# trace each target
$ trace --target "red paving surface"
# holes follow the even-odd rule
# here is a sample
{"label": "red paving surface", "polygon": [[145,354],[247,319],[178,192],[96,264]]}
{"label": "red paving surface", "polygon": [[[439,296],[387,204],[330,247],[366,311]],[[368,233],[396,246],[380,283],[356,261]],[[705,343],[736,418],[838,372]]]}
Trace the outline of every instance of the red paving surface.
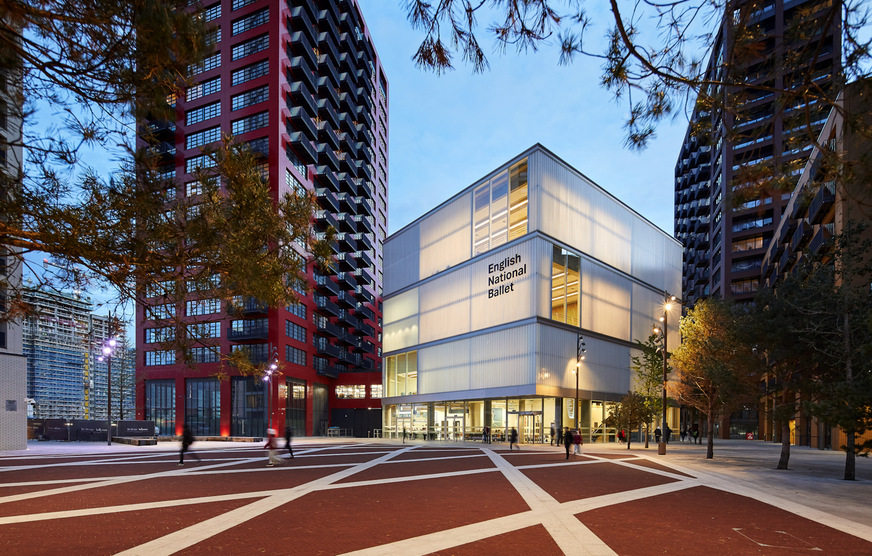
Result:
{"label": "red paving surface", "polygon": [[764,554],[796,554],[800,553],[865,555],[872,554],[872,544],[863,540],[769,505],[734,494],[705,487],[696,487],[690,489],[603,508],[577,515],[579,519],[618,553],[629,556],[659,554],[682,555],[698,555],[706,552],[738,556]]}
{"label": "red paving surface", "polygon": [[343,483],[412,476],[417,475],[423,475],[483,469],[495,469],[494,465],[488,457],[483,455],[474,458],[423,460],[382,465],[362,471],[338,482]]}
{"label": "red paving surface", "polygon": [[14,524],[0,525],[0,553],[7,555],[60,554],[111,554],[134,547],[143,542],[157,538],[229,511],[251,501],[247,500],[182,506],[175,508],[167,508],[79,517]]}
{"label": "red paving surface", "polygon": [[[170,550],[141,547],[140,553],[161,552],[248,554],[337,554],[398,542],[388,553],[456,555],[498,554],[550,555],[578,549],[558,544],[573,538],[572,522],[586,535],[589,531],[620,555],[677,554],[735,555],[756,554],[872,554],[872,543],[759,501],[705,486],[663,464],[634,456],[633,468],[614,461],[630,454],[594,452],[565,461],[563,451],[556,448],[510,452],[499,445],[493,450],[500,467],[479,446],[447,447],[396,444],[384,445],[362,444],[323,448],[324,444],[295,446],[297,458],[278,468],[265,468],[266,452],[255,448],[200,451],[205,461],[176,468],[177,453],[144,452],[155,459],[134,458],[130,452],[94,454],[91,458],[27,458],[34,468],[3,471],[26,464],[22,458],[0,459],[0,554],[109,554],[137,547],[175,532]],[[219,495],[231,496],[264,493],[223,502],[203,502],[143,510],[102,512],[101,508],[184,499],[196,500]],[[619,504],[607,495],[671,483],[683,489]],[[237,509],[246,514],[231,514],[230,525],[206,524],[206,537],[192,536],[184,529]],[[63,477],[114,477],[128,478],[112,486],[63,482]],[[576,501],[602,495],[605,506],[579,514]],[[518,489],[530,491],[549,511],[531,511]],[[81,510],[81,517],[40,519],[40,513],[63,510]],[[67,486],[82,486],[77,492],[54,494],[50,491]],[[466,527],[454,547],[451,529]],[[666,471],[688,479],[666,477],[645,469]],[[387,455],[396,463],[371,464],[373,460]],[[533,483],[507,478],[521,472]],[[1,502],[12,495],[24,496],[22,501]],[[566,530],[552,538],[556,522]],[[439,548],[429,544],[427,535],[440,540]],[[554,512],[563,512],[564,522],[553,521]],[[436,473],[447,476],[427,479],[416,476]],[[378,481],[373,485],[355,486],[360,481]],[[280,495],[300,496],[287,503]],[[167,472],[171,475],[148,477],[142,475]],[[537,486],[552,497],[535,494]],[[87,465],[88,460],[112,464]],[[401,482],[377,482],[398,477]],[[342,481],[330,476],[342,472]],[[241,463],[254,456],[259,461]]]}
{"label": "red paving surface", "polygon": [[464,545],[453,547],[448,550],[431,553],[432,555],[447,556],[479,556],[485,554],[536,556],[562,555],[563,553],[547,531],[541,524],[523,529],[503,533]]}
{"label": "red paving surface", "polygon": [[[288,553],[287,539],[293,539],[293,553],[301,555],[316,554],[337,554],[392,542],[528,510],[526,504],[503,476],[495,473],[486,474],[332,490],[309,494],[282,507],[232,528],[184,552],[188,554],[212,553],[220,549],[233,554],[258,551],[277,554]],[[325,520],[336,525],[325,530]],[[276,529],[279,523],[283,524],[279,535]]]}
{"label": "red paving surface", "polygon": [[551,468],[526,469],[522,472],[557,500],[563,502],[610,494],[674,482],[675,479],[603,462],[570,466],[558,466]]}

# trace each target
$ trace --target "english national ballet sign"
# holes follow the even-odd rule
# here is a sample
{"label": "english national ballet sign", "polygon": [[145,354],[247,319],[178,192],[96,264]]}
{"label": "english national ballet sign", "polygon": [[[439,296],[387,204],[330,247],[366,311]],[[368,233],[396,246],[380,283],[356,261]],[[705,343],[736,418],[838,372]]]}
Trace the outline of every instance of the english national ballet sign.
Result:
{"label": "english national ballet sign", "polygon": [[502,296],[515,291],[515,280],[527,276],[527,263],[523,262],[520,254],[516,254],[505,258],[500,262],[488,264],[488,299]]}

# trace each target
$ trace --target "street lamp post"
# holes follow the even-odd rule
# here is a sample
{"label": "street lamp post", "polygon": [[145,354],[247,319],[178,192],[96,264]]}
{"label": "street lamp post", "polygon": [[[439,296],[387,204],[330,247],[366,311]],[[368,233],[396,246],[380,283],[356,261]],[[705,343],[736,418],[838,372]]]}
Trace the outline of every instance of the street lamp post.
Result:
{"label": "street lamp post", "polygon": [[582,361],[586,358],[586,352],[584,339],[579,333],[577,336],[577,362],[575,374],[576,376],[575,401],[575,430],[579,431],[580,435],[579,422],[580,413],[579,400],[579,381],[581,360]]}
{"label": "street lamp post", "polygon": [[278,368],[277,359],[275,359],[265,371],[263,379],[267,384],[266,400],[267,402],[266,406],[267,414],[267,429],[273,428],[272,425],[271,402],[270,397],[271,399],[272,386],[271,388],[273,374],[275,373]]}
{"label": "street lamp post", "polygon": [[[668,353],[667,343],[668,331],[668,314],[676,300],[676,296],[671,296],[667,294],[665,300],[663,307],[664,313],[660,319],[662,326],[660,331],[662,338],[663,349],[662,353],[663,363],[662,409],[661,440],[658,446],[658,455],[666,455],[667,413],[667,409]],[[657,332],[656,326],[654,331]]]}
{"label": "street lamp post", "polygon": [[102,347],[102,354],[97,360],[102,362],[105,358],[107,362],[107,445],[111,445],[112,441],[111,436],[111,390],[112,384],[111,365],[112,355],[117,345],[117,340],[114,338],[109,338],[104,343]]}

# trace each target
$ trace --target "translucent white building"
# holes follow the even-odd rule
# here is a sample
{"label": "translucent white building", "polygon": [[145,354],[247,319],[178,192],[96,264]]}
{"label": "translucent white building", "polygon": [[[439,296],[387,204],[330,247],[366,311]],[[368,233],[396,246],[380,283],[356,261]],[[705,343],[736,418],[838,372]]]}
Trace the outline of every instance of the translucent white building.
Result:
{"label": "translucent white building", "polygon": [[[552,426],[575,426],[576,418],[587,439],[604,440],[614,433],[601,426],[614,402],[631,389],[630,361],[634,339],[645,340],[661,314],[665,292],[680,292],[682,249],[678,242],[543,147],[537,144],[388,238],[385,243],[383,406],[383,436],[397,436],[404,430],[418,437],[452,440],[479,439],[485,426],[499,439],[515,426],[523,442],[548,441]],[[578,335],[585,340],[587,352],[576,381]],[[677,327],[670,326],[670,346],[678,345]]]}

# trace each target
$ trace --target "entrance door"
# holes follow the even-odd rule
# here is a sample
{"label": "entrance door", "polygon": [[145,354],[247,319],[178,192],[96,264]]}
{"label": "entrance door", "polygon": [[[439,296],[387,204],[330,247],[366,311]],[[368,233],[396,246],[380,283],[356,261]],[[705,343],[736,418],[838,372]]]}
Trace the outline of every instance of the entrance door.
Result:
{"label": "entrance door", "polygon": [[326,436],[329,422],[328,407],[328,386],[314,383],[313,388],[313,398],[312,402],[313,410],[313,435],[322,436]]}

